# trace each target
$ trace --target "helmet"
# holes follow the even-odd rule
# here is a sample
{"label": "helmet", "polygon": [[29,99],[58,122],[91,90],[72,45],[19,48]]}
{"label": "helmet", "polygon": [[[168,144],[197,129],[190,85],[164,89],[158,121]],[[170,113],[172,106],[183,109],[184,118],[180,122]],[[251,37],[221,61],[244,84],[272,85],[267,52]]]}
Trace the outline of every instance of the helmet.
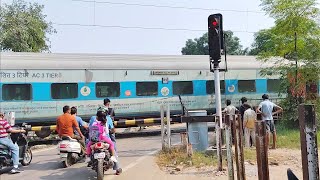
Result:
{"label": "helmet", "polygon": [[108,108],[104,106],[100,106],[97,110],[97,112],[101,111],[106,113],[107,115],[108,113]]}

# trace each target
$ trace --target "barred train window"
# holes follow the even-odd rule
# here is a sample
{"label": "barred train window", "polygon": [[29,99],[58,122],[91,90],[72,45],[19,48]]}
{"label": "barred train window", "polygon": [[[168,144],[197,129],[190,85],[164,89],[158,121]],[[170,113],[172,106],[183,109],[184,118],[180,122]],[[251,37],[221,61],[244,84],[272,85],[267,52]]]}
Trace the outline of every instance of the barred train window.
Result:
{"label": "barred train window", "polygon": [[[206,83],[206,93],[209,94],[214,94],[215,92],[215,87],[214,80],[208,80]],[[220,87],[221,93],[225,93],[225,82],[224,80],[220,80]]]}
{"label": "barred train window", "polygon": [[137,96],[157,96],[158,94],[158,82],[137,82],[136,85],[136,92]]}
{"label": "barred train window", "polygon": [[270,92],[279,92],[280,88],[280,80],[278,79],[267,79],[267,91]]}
{"label": "barred train window", "polygon": [[256,85],[255,80],[239,80],[238,83],[238,89],[239,93],[245,93],[256,92]]}
{"label": "barred train window", "polygon": [[32,98],[32,88],[31,84],[6,84],[2,85],[2,96],[3,100],[7,101],[16,100],[31,100]]}
{"label": "barred train window", "polygon": [[78,84],[76,83],[55,83],[51,84],[51,95],[52,99],[73,99],[78,97]]}
{"label": "barred train window", "polygon": [[176,95],[186,95],[193,94],[193,82],[191,81],[177,81],[173,82],[173,94]]}
{"label": "barred train window", "polygon": [[120,83],[118,82],[98,82],[100,83],[96,83],[96,97],[119,97],[120,95]]}

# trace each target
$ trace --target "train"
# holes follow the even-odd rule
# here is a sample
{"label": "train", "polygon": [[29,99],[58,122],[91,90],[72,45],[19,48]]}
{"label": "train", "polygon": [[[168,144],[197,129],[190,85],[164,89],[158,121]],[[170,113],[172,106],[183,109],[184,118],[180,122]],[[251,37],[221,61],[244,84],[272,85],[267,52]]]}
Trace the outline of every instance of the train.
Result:
{"label": "train", "polygon": [[[135,55],[101,54],[41,53],[31,53],[1,52],[0,57],[0,112],[15,112],[16,123],[26,122],[33,125],[53,124],[58,116],[62,113],[62,107],[66,105],[77,107],[79,116],[86,120],[95,113],[99,105],[102,105],[104,98],[109,98],[115,111],[115,120],[145,117],[159,117],[160,105],[169,103],[172,115],[181,113],[181,103],[189,110],[207,110],[209,114],[215,111],[215,100],[214,77],[209,67],[209,56],[201,55]],[[250,100],[260,100],[263,94],[268,93],[271,98],[275,99],[279,98],[278,91],[280,84],[279,77],[275,76],[264,77],[260,75],[261,69],[274,66],[273,62],[264,63],[258,60],[253,56],[227,56],[227,61],[223,60],[220,64],[220,68],[228,71],[220,71],[220,81],[223,106],[226,99],[230,99],[234,105],[239,106],[240,97],[246,97]],[[259,102],[251,102],[254,104]]]}

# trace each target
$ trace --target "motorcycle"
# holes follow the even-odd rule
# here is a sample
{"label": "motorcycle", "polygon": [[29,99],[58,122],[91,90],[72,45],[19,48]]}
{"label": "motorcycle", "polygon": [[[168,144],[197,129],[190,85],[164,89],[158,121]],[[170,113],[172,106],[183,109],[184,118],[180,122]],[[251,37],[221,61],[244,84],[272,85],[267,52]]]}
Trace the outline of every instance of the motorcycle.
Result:
{"label": "motorcycle", "polygon": [[114,162],[110,160],[111,156],[110,152],[109,151],[109,144],[102,142],[97,142],[93,144],[92,144],[90,148],[93,150],[91,156],[90,156],[92,164],[92,169],[96,171],[97,173],[97,180],[103,180],[104,176],[104,172],[113,167],[114,163]]}
{"label": "motorcycle", "polygon": [[[10,134],[10,137],[14,144],[16,142],[19,148],[19,162],[24,166],[26,166],[30,164],[32,160],[32,153],[30,145],[29,147],[29,142],[27,138],[27,134],[29,129],[31,129],[29,125],[23,124],[22,127],[15,126],[11,128],[16,128],[23,129],[27,132],[25,133],[14,133]],[[8,147],[0,144],[0,174],[11,170],[13,165],[11,153]]]}
{"label": "motorcycle", "polygon": [[81,151],[81,146],[77,139],[72,139],[72,138],[68,136],[64,136],[63,138],[62,136],[62,141],[59,142],[58,148],[60,152],[60,158],[64,168],[68,167],[76,163],[80,160],[84,158],[85,154]]}

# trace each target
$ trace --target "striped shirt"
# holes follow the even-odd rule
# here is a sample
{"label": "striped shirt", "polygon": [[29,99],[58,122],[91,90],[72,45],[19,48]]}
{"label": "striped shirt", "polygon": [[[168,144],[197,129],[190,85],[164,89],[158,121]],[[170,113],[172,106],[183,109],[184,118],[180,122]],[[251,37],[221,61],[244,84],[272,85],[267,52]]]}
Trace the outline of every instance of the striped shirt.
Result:
{"label": "striped shirt", "polygon": [[8,137],[8,132],[11,131],[11,127],[7,121],[5,120],[0,120],[0,138],[3,138]]}

